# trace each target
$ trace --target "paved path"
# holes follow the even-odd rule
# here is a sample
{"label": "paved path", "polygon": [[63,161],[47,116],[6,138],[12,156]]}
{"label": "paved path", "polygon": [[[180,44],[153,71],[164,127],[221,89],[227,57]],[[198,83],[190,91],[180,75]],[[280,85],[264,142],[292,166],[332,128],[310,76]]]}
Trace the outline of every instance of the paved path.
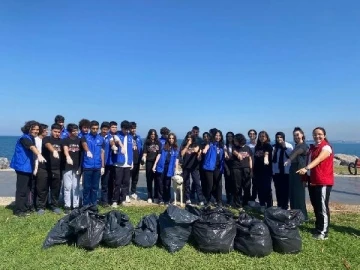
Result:
{"label": "paved path", "polygon": [[[346,204],[351,204],[355,205],[360,204],[360,177],[346,177],[342,176],[340,177],[336,177],[335,182],[331,195],[331,201],[334,202]],[[0,171],[0,197],[15,197],[16,179],[16,175],[14,171]],[[145,176],[143,171],[140,172],[138,187],[138,194],[141,198],[146,199],[147,194]],[[276,198],[275,195],[274,193],[274,198]],[[223,194],[225,193],[223,189]]]}

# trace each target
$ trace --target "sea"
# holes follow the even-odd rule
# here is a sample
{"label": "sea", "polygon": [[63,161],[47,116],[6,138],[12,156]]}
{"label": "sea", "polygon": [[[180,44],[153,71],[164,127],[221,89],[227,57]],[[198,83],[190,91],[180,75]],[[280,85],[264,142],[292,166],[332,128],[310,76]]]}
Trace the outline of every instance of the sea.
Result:
{"label": "sea", "polygon": [[[360,157],[360,143],[358,143],[342,141],[343,142],[330,142],[333,148],[335,153],[338,153],[350,155],[355,155],[359,157]],[[17,136],[0,136],[0,157],[5,157],[9,159],[9,161],[10,161],[14,152],[16,142],[19,137]],[[178,144],[180,145],[182,141],[183,140],[178,140]]]}

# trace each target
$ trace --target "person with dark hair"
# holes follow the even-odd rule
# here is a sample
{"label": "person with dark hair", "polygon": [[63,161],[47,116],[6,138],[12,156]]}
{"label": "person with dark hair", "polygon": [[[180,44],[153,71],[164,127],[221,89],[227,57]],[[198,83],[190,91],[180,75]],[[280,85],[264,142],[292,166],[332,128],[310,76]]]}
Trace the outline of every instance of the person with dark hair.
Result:
{"label": "person with dark hair", "polygon": [[[250,148],[252,152],[252,156],[253,166],[254,164],[254,152],[256,144],[257,134],[256,130],[254,129],[250,129],[248,132],[248,136],[250,140],[248,144],[247,144]],[[254,176],[252,176],[252,186],[251,197],[251,201],[256,201],[257,197],[258,197],[258,193],[255,182]]]}
{"label": "person with dark hair", "polygon": [[118,125],[116,121],[110,121],[110,128],[108,136],[110,149],[108,153],[108,157],[104,159],[106,160],[105,167],[105,172],[103,176],[102,177],[108,178],[108,196],[107,203],[102,202],[104,206],[112,202],[113,195],[115,182],[115,171],[114,162],[116,155],[118,152],[118,148],[115,143],[115,139],[116,137],[116,142],[118,145],[120,141],[120,143],[119,147],[122,147],[122,145],[118,136],[117,137],[118,129]]}
{"label": "person with dark hair", "polygon": [[[246,137],[242,134],[236,134],[234,137],[233,159],[232,173],[235,184],[234,199],[234,205],[237,209],[242,205],[243,207],[248,205],[250,199],[252,169],[253,162],[252,161],[252,152],[250,148],[246,143]],[[245,194],[242,197],[242,192]]]}
{"label": "person with dark hair", "polygon": [[78,134],[78,137],[81,138],[86,135],[89,134],[90,126],[90,122],[91,124],[90,120],[86,119],[82,119],[80,120],[78,125],[80,130]]}
{"label": "person with dark hair", "polygon": [[161,153],[157,155],[156,159],[153,166],[153,172],[156,173],[156,178],[158,190],[154,191],[158,194],[158,200],[160,205],[169,204],[171,197],[170,191],[171,181],[171,177],[179,173],[178,169],[179,165],[179,158],[178,160],[179,152],[179,148],[178,148],[176,135],[173,133],[169,133],[165,144],[162,148]]}
{"label": "person with dark hair", "polygon": [[[160,152],[162,147],[158,137],[157,131],[154,129],[149,129],[146,140],[144,145],[142,158],[141,162],[145,164],[145,170],[147,186],[148,197],[147,202],[152,203],[153,201],[158,204],[158,196],[157,191],[158,189],[157,182],[155,179],[155,174],[153,171],[153,167],[157,156]],[[155,191],[153,194],[153,182],[155,182]]]}
{"label": "person with dark hair", "polygon": [[224,158],[225,160],[224,146],[222,132],[216,129],[212,129],[210,133],[211,137],[210,143],[203,148],[203,153],[205,154],[203,168],[205,171],[206,182],[205,187],[205,193],[204,195],[207,201],[207,205],[209,205],[211,200],[211,195],[213,195],[215,199],[218,206],[221,207],[222,205],[222,175],[224,171]]}
{"label": "person with dark hair", "polygon": [[233,157],[232,153],[234,144],[234,133],[230,131],[226,133],[226,142],[224,147],[225,155],[224,171],[225,185],[226,198],[227,200],[226,204],[229,205],[229,206],[233,204],[234,195],[235,187],[234,181],[232,173],[233,167],[232,169],[233,163]]}
{"label": "person with dark hair", "polygon": [[109,132],[110,128],[110,122],[105,121],[101,123],[100,129],[100,133],[99,135],[104,138],[104,160],[105,168],[104,172],[101,176],[101,188],[100,205],[104,207],[108,207],[109,205],[108,200],[109,178],[108,165],[107,167],[108,161],[108,159],[112,157],[111,156],[110,154],[112,150],[110,144],[110,140],[111,136]]}
{"label": "person with dark hair", "polygon": [[63,179],[64,194],[65,214],[69,214],[71,210],[71,206],[74,210],[79,207],[80,190],[81,156],[82,149],[81,144],[81,140],[78,136],[79,127],[75,123],[71,123],[67,125],[67,130],[69,134],[69,137],[64,139],[63,142],[64,154],[66,158],[66,162],[64,170]]}
{"label": "person with dark hair", "polygon": [[[204,132],[202,136],[203,142],[200,146],[200,152],[198,157],[199,159],[199,167],[200,179],[201,183],[202,193],[205,194],[206,188],[205,189],[206,183],[206,178],[205,171],[203,168],[205,158],[206,154],[204,153],[203,152],[204,148],[210,143],[210,133],[208,132]],[[195,195],[194,196],[195,198]]]}
{"label": "person with dark hair", "polygon": [[322,127],[316,127],[313,131],[313,139],[315,144],[310,146],[308,157],[308,165],[296,172],[302,175],[307,175],[309,194],[310,200],[314,210],[316,220],[315,223],[315,232],[312,237],[317,240],[324,240],[328,239],[330,220],[330,215],[329,202],[331,190],[334,183],[334,176],[333,163],[334,155],[333,150],[327,139],[325,129]]}
{"label": "person with dark hair", "polygon": [[112,207],[117,207],[119,204],[130,203],[129,193],[130,181],[130,174],[133,167],[133,138],[131,134],[129,134],[130,123],[125,120],[120,123],[121,130],[117,135],[119,139],[115,141],[118,145],[120,147],[120,151],[118,151],[114,160],[115,172],[115,180],[113,196],[113,202]]}
{"label": "person with dark hair", "polygon": [[104,168],[105,164],[104,151],[105,145],[104,138],[98,134],[99,128],[99,122],[94,120],[90,122],[90,133],[86,135],[81,138],[81,144],[84,151],[83,152],[82,171],[83,169],[83,206],[96,206],[99,188],[100,177],[104,174],[105,170]]}
{"label": "person with dark hair", "polygon": [[54,123],[60,125],[61,129],[60,139],[63,139],[68,137],[69,135],[65,127],[65,118],[61,115],[56,115],[55,120],[54,118]]}
{"label": "person with dark hair", "polygon": [[162,146],[164,146],[167,140],[168,134],[169,136],[170,130],[166,127],[162,127],[160,130],[160,132],[161,136],[159,140]]}
{"label": "person with dark hair", "polygon": [[203,206],[205,199],[202,192],[200,179],[199,166],[199,161],[200,147],[196,141],[196,136],[192,132],[188,132],[186,137],[185,144],[181,148],[181,155],[183,159],[182,170],[185,189],[185,196],[186,204],[191,204],[190,189],[191,184],[190,183],[190,175],[192,179],[192,182],[195,186],[195,192],[197,192],[198,197],[200,206]]}
{"label": "person with dark hair", "polygon": [[133,168],[131,171],[131,180],[130,197],[136,201],[138,197],[136,193],[137,185],[139,177],[140,164],[142,156],[143,150],[143,144],[140,136],[136,133],[137,125],[135,122],[130,122],[130,128],[129,132],[133,139]]}
{"label": "person with dark hair", "polygon": [[273,178],[275,189],[276,196],[277,200],[277,206],[283,208],[281,209],[287,210],[289,206],[289,167],[283,165],[288,158],[294,147],[289,143],[285,141],[285,134],[282,132],[277,132],[275,136],[275,141],[277,142],[273,146],[272,168],[273,172]]}
{"label": "person with dark hair", "polygon": [[284,166],[290,166],[289,175],[289,191],[290,209],[300,209],[304,215],[306,221],[308,219],[308,215],[306,207],[305,193],[305,189],[300,175],[295,173],[300,169],[306,166],[306,158],[309,147],[306,143],[304,133],[302,129],[296,126],[293,131],[293,136],[295,144],[295,148],[291,153],[288,159],[285,161]]}
{"label": "person with dark hair", "polygon": [[25,123],[21,130],[23,134],[18,140],[15,146],[15,150],[10,165],[10,167],[14,169],[17,177],[16,186],[15,202],[14,215],[21,217],[29,215],[28,211],[30,210],[28,202],[32,180],[32,176],[34,169],[34,155],[36,156],[39,163],[43,163],[47,161],[38,150],[35,145],[35,137],[38,136],[39,130],[39,123],[33,120]]}
{"label": "person with dark hair", "polygon": [[199,145],[201,145],[203,141],[201,137],[199,136],[200,132],[200,130],[198,126],[194,126],[191,131],[192,132],[192,136],[193,134],[196,138],[196,143]]}
{"label": "person with dark hair", "polygon": [[268,133],[265,131],[261,131],[259,134],[256,146],[255,145],[254,162],[254,167],[253,171],[256,187],[258,191],[259,195],[259,199],[262,213],[267,208],[273,206],[272,197],[271,183],[272,177],[272,153],[273,149],[270,143],[270,139]]}
{"label": "person with dark hair", "polygon": [[63,155],[62,150],[61,130],[61,126],[55,123],[51,127],[51,135],[43,138],[42,143],[42,153],[47,161],[47,163],[40,163],[39,165],[37,177],[37,203],[36,201],[37,209],[37,213],[42,216],[45,212],[46,204],[48,200],[49,189],[50,187],[50,192],[51,200],[50,207],[53,212],[57,214],[61,214],[61,211],[59,207],[59,200],[61,185],[61,171]]}

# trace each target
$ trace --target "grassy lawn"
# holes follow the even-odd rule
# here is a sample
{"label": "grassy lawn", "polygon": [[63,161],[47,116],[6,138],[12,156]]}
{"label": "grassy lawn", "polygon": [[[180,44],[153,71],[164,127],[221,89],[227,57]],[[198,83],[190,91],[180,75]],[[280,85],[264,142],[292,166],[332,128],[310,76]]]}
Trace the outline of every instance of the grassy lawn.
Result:
{"label": "grassy lawn", "polygon": [[[0,206],[0,255],[1,259],[0,269],[126,269],[250,269],[360,269],[360,215],[340,213],[332,215],[332,223],[329,240],[325,241],[317,241],[312,239],[309,230],[313,224],[305,224],[301,229],[301,234],[303,238],[303,251],[295,255],[284,255],[273,252],[270,256],[263,258],[249,258],[235,251],[228,254],[205,254],[197,251],[194,247],[187,245],[179,252],[171,254],[161,247],[156,247],[145,249],[132,245],[116,249],[100,247],[94,251],[90,252],[71,246],[63,245],[53,247],[47,250],[41,250],[42,244],[48,232],[60,217],[51,213],[47,213],[43,216],[32,215],[26,218],[18,218],[13,216],[11,210]],[[128,207],[121,209],[129,215],[134,225],[146,214],[164,212],[164,207]]]}

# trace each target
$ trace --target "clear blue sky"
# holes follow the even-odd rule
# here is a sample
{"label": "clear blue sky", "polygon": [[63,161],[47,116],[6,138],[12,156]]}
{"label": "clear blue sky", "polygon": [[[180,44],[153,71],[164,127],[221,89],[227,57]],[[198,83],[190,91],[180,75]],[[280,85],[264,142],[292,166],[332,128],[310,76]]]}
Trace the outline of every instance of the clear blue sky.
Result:
{"label": "clear blue sky", "polygon": [[[150,128],[168,127],[181,137],[194,125],[198,125],[202,132],[216,126],[223,131],[246,132],[250,128],[267,130],[272,138],[277,130],[285,131],[289,137],[294,126],[302,126],[310,136],[311,129],[318,125],[326,127],[330,139],[359,139],[360,69],[360,0],[279,1],[216,1],[171,1],[167,0],[145,1],[78,1],[2,0],[0,4],[0,94],[1,98],[0,117],[0,135],[16,135],[24,121],[32,119],[51,124],[56,113],[64,115],[67,123],[75,122],[84,117],[101,121],[108,120],[135,120],[142,135]],[[354,123],[352,115],[357,115]]]}

